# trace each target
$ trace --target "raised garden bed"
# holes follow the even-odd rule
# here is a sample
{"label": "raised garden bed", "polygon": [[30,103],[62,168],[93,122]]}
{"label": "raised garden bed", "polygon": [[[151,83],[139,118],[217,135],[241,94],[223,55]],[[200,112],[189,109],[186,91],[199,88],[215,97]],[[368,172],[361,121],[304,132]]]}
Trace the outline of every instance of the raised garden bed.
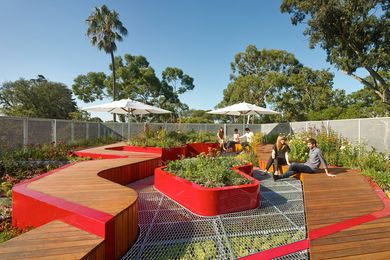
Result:
{"label": "raised garden bed", "polygon": [[208,188],[179,177],[164,170],[166,167],[155,168],[155,177],[154,182],[155,188],[194,213],[203,216],[210,216],[258,208],[260,199],[259,194],[259,181],[258,181],[250,176],[253,167],[251,163],[246,165],[233,167],[232,170],[250,181],[250,183],[241,185],[229,186],[214,188]]}
{"label": "raised garden bed", "polygon": [[166,148],[160,147],[152,147],[130,146],[125,146],[111,147],[106,149],[112,150],[125,151],[136,152],[153,153],[160,154],[162,161],[169,161],[176,160],[183,156],[185,157],[190,156],[195,156],[201,153],[207,153],[209,149],[218,149],[219,145],[218,143],[192,143],[177,147]]}

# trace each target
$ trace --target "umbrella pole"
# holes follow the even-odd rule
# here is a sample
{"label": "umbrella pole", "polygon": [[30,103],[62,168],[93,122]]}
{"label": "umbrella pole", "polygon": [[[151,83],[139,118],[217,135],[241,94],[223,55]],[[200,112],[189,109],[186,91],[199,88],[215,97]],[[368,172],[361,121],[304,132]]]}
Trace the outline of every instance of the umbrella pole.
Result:
{"label": "umbrella pole", "polygon": [[127,115],[128,119],[128,141],[130,141],[130,114],[129,110]]}
{"label": "umbrella pole", "polygon": [[245,116],[243,116],[243,124],[242,133],[246,132],[245,131],[244,128],[245,130]]}

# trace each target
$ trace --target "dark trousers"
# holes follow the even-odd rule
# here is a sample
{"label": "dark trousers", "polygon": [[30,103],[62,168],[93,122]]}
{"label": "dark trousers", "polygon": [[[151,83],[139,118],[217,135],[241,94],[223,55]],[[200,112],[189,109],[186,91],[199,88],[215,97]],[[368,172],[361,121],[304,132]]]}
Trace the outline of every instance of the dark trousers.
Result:
{"label": "dark trousers", "polygon": [[241,143],[243,151],[244,149],[245,151],[246,147],[252,148],[251,147],[249,142],[248,142],[245,142]]}
{"label": "dark trousers", "polygon": [[227,149],[232,148],[233,148],[233,146],[237,143],[239,142],[232,141],[228,141],[226,145],[226,147]]}
{"label": "dark trousers", "polygon": [[286,164],[287,164],[286,160],[287,159],[283,158],[276,157],[274,160],[271,155],[267,163],[266,167],[266,171],[268,171],[272,164],[274,164],[274,171],[277,171],[279,166],[279,165]]}
{"label": "dark trousers", "polygon": [[279,178],[287,178],[295,174],[300,172],[309,173],[314,173],[314,170],[308,166],[302,163],[292,163],[289,167],[287,171],[287,172],[282,175],[279,175]]}

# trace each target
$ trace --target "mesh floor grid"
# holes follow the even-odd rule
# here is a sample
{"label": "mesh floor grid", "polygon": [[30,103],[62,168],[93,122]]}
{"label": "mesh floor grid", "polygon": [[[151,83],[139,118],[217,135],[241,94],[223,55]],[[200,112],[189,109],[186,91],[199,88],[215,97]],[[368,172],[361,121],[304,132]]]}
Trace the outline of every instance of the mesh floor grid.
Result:
{"label": "mesh floor grid", "polygon": [[[268,176],[262,176],[255,174],[256,178],[260,180],[260,192],[261,200],[260,207],[256,209],[210,217],[203,217],[192,213],[182,206],[154,189],[153,184],[153,177],[143,180],[137,187],[137,181],[128,186],[139,192],[139,220],[140,234],[137,241],[129,251],[121,259],[234,259],[275,247],[298,241],[306,238],[305,221],[301,186],[299,181],[291,179],[275,182]],[[278,259],[308,259],[307,251],[296,252],[296,253],[284,256]],[[145,183],[150,183],[150,187],[145,187]]]}

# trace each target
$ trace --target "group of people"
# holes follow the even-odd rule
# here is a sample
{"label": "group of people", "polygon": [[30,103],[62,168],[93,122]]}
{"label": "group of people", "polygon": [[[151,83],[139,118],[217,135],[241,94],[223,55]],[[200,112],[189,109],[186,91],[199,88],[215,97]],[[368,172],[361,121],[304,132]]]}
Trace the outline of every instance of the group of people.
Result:
{"label": "group of people", "polygon": [[[226,142],[225,137],[225,135],[223,127],[220,127],[217,133],[217,136],[218,142],[220,146],[220,152],[227,151],[231,151],[235,145],[236,144],[241,144],[242,148],[244,151],[247,147],[251,147],[251,144],[253,140],[254,136],[253,132],[248,128],[245,128],[245,132],[246,133],[241,136],[237,128],[234,131],[232,140]],[[241,139],[245,138],[247,139],[243,142],[241,142]]]}
{"label": "group of people", "polygon": [[[269,170],[272,164],[274,164],[274,171],[275,172],[271,173],[275,181],[279,179],[287,178],[297,173],[314,173],[320,166],[322,164],[324,168],[326,174],[331,177],[333,177],[336,175],[329,173],[329,172],[327,163],[323,156],[321,149],[317,145],[317,141],[313,138],[309,138],[307,141],[307,146],[309,150],[309,154],[308,160],[304,163],[290,163],[288,155],[290,148],[286,142],[285,137],[279,136],[274,146],[273,147],[271,155],[267,163],[265,171],[270,174]],[[280,164],[285,164],[289,165],[288,170],[284,174],[278,175],[278,170]]]}
{"label": "group of people", "polygon": [[[314,173],[320,166],[322,164],[327,175],[331,177],[336,175],[329,173],[328,165],[323,156],[321,149],[317,147],[317,143],[315,139],[311,138],[307,139],[307,146],[309,150],[308,159],[305,163],[291,163],[289,160],[288,153],[290,152],[290,148],[286,142],[286,138],[279,135],[274,146],[273,146],[271,155],[266,165],[265,173],[271,173],[275,181],[279,179],[287,178],[297,173]],[[250,147],[253,140],[254,134],[249,128],[245,128],[245,133],[241,136],[238,131],[238,129],[234,129],[233,139],[231,141],[225,142],[225,135],[224,130],[222,127],[217,131],[217,136],[221,152],[232,149],[235,144],[241,144],[243,151],[248,146]],[[279,176],[278,171],[280,165],[289,165],[288,170]],[[274,165],[274,172],[269,172],[271,165]],[[241,142],[241,138],[246,138],[246,142]]]}

